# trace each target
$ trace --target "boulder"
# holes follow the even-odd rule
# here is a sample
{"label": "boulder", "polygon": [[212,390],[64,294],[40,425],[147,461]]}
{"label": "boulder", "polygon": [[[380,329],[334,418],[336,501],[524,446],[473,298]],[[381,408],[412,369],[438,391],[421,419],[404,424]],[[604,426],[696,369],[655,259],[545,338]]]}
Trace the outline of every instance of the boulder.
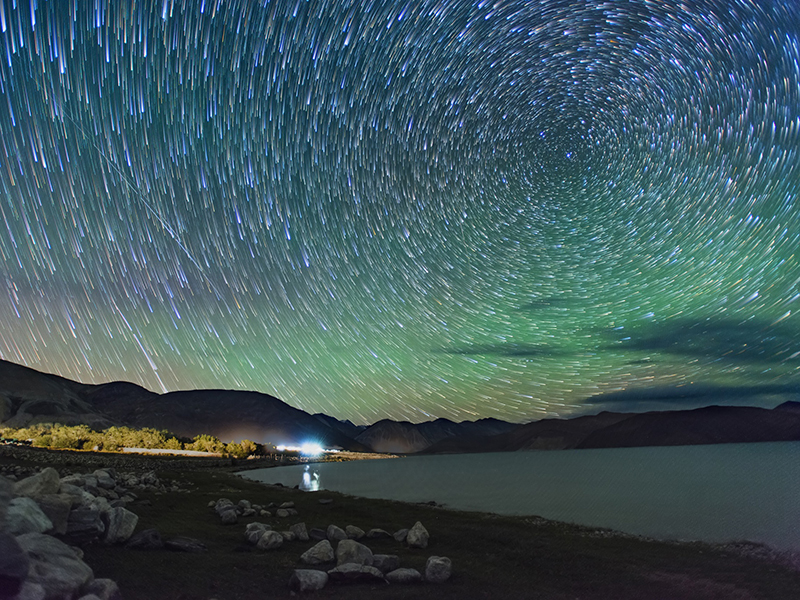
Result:
{"label": "boulder", "polygon": [[244,511],[252,508],[252,506],[251,502],[245,499],[240,499],[237,505],[240,508]]}
{"label": "boulder", "polygon": [[279,508],[276,512],[276,516],[280,518],[285,518],[290,516],[291,514],[289,510],[288,509]]}
{"label": "boulder", "polygon": [[408,532],[406,539],[406,542],[410,548],[427,548],[428,545],[429,535],[424,526],[418,520]]}
{"label": "boulder", "polygon": [[113,544],[126,542],[130,538],[134,531],[138,522],[138,516],[134,513],[122,507],[111,508],[107,515],[106,529],[103,541],[108,544]]}
{"label": "boulder", "polygon": [[279,533],[283,538],[285,542],[291,542],[296,540],[296,536],[294,532],[290,531],[280,531]]}
{"label": "boulder", "polygon": [[66,494],[58,493],[60,494],[48,494],[37,497],[36,501],[44,514],[49,518],[52,523],[52,532],[59,535],[66,534],[69,514],[73,504],[73,497]]}
{"label": "boulder", "polygon": [[14,536],[8,533],[0,532],[0,598],[10,598],[14,596],[18,593],[27,577],[29,568],[29,560],[27,555],[19,544]]}
{"label": "boulder", "polygon": [[388,538],[392,538],[391,534],[386,531],[382,529],[377,528],[373,528],[368,531],[366,535],[367,538],[372,539]]}
{"label": "boulder", "polygon": [[326,531],[318,528],[312,528],[309,533],[310,539],[319,541],[327,539]]}
{"label": "boulder", "polygon": [[309,535],[305,523],[297,523],[290,526],[290,530],[295,534],[297,540],[305,542],[310,540]]}
{"label": "boulder", "polygon": [[214,509],[220,516],[224,512],[228,510],[235,510],[235,506],[233,502],[229,499],[225,498],[220,498],[215,502]]}
{"label": "boulder", "polygon": [[406,529],[401,529],[396,532],[392,535],[396,541],[402,543],[406,541],[408,535],[409,529],[405,528]]}
{"label": "boulder", "polygon": [[84,475],[83,478],[83,482],[82,486],[84,490],[94,495],[98,495],[99,491],[97,478],[93,475]]}
{"label": "boulder", "polygon": [[32,497],[33,498],[47,494],[56,494],[59,490],[61,482],[58,472],[53,467],[48,467],[36,474],[16,482],[14,486],[14,492],[16,496]]}
{"label": "boulder", "polygon": [[373,556],[373,562],[372,566],[378,568],[381,572],[386,573],[396,570],[400,567],[399,557],[397,555],[375,554]]}
{"label": "boulder", "polygon": [[170,550],[175,551],[191,553],[199,553],[206,552],[207,548],[204,543],[197,539],[184,536],[179,536],[174,538],[169,539],[164,542],[164,547]]}
{"label": "boulder", "polygon": [[0,531],[2,531],[5,523],[8,506],[13,496],[13,483],[5,477],[0,476]]}
{"label": "boulder", "polygon": [[101,510],[95,506],[83,507],[73,509],[69,515],[65,537],[72,543],[81,543],[99,538],[105,531],[105,525],[102,518]]}
{"label": "boulder", "polygon": [[329,579],[333,581],[348,583],[363,582],[373,583],[376,582],[385,582],[384,575],[377,569],[371,566],[363,565],[352,563],[346,563],[328,571]]}
{"label": "boulder", "polygon": [[159,532],[153,528],[140,531],[131,537],[126,544],[126,548],[141,550],[150,550],[159,549],[164,547],[164,543]]}
{"label": "boulder", "polygon": [[102,489],[111,490],[116,486],[116,482],[109,472],[105,470],[96,470],[93,474],[97,480],[97,487]]}
{"label": "boulder", "polygon": [[[88,506],[92,508],[96,508],[100,513],[104,513],[108,512],[111,508],[109,501],[103,497],[94,497],[89,494],[85,495],[85,499],[89,501]],[[87,506],[85,502],[81,506]]]}
{"label": "boulder", "polygon": [[39,584],[28,581],[25,581],[17,595],[14,598],[14,600],[46,600],[46,593],[44,588]]}
{"label": "boulder", "polygon": [[271,550],[279,548],[283,543],[284,539],[282,535],[278,532],[270,530],[267,530],[263,532],[256,545],[259,550]]}
{"label": "boulder", "polygon": [[102,600],[122,600],[122,595],[117,583],[110,579],[104,578],[100,578],[90,582],[83,588],[82,592],[84,596],[81,600],[85,600],[86,596],[93,596]]}
{"label": "boulder", "polygon": [[12,535],[16,536],[29,533],[42,533],[52,530],[53,524],[33,499],[29,497],[16,497],[9,504],[6,519],[6,531]]}
{"label": "boulder", "polygon": [[294,592],[307,592],[320,590],[327,584],[329,577],[327,573],[323,571],[304,569],[295,569],[289,583],[290,590]]}
{"label": "boulder", "polygon": [[451,575],[452,569],[451,560],[446,557],[430,556],[427,561],[425,572],[425,579],[430,582],[435,583],[444,583]]}
{"label": "boulder", "polygon": [[157,476],[154,471],[150,471],[140,477],[139,482],[140,485],[151,486],[159,486],[160,482]]}
{"label": "boulder", "polygon": [[227,525],[236,524],[238,521],[238,516],[234,508],[232,507],[226,510],[225,510],[220,513],[222,524]]}
{"label": "boulder", "polygon": [[245,532],[245,537],[250,544],[257,544],[262,535],[267,531],[272,529],[271,526],[262,523],[254,522],[247,525]]}
{"label": "boulder", "polygon": [[344,540],[348,537],[344,530],[339,527],[335,525],[328,525],[326,532],[326,536],[328,540],[332,542]]}
{"label": "boulder", "polygon": [[368,547],[354,540],[347,539],[339,542],[336,550],[337,566],[350,563],[357,564],[361,564],[371,566],[373,565],[373,553]]}
{"label": "boulder", "polygon": [[69,500],[71,504],[71,508],[78,506],[83,502],[85,492],[78,486],[63,482],[63,479],[57,495]]}
{"label": "boulder", "polygon": [[90,567],[83,562],[70,547],[54,537],[38,533],[27,533],[16,538],[20,546],[27,554],[30,561],[28,576],[28,581],[43,586],[47,599],[73,598],[81,588],[93,579],[93,573]]}
{"label": "boulder", "polygon": [[366,535],[363,530],[355,526],[351,525],[346,525],[345,532],[348,538],[357,540],[362,539]]}
{"label": "boulder", "polygon": [[292,501],[286,501],[288,502],[283,502],[279,507],[279,508],[284,509],[288,509],[295,508],[295,503]]}
{"label": "boulder", "polygon": [[71,485],[78,487],[83,487],[85,484],[85,479],[83,475],[79,474],[72,474],[63,477],[60,479],[62,487],[64,484]]}
{"label": "boulder", "polygon": [[407,568],[399,568],[386,574],[386,580],[395,584],[408,584],[422,582],[423,579],[421,573],[415,569]]}
{"label": "boulder", "polygon": [[327,540],[322,540],[301,555],[300,560],[302,563],[310,565],[316,565],[331,562],[335,559],[334,551],[331,543]]}

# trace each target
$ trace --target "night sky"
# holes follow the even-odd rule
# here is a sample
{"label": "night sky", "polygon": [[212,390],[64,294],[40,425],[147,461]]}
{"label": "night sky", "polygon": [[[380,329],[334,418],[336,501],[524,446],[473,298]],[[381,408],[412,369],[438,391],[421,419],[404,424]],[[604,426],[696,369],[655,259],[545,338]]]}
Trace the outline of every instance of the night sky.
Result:
{"label": "night sky", "polygon": [[681,407],[718,401],[772,406],[795,393],[800,378],[800,1],[493,1],[441,0],[223,1],[4,0],[0,5],[0,358],[85,382],[132,381],[157,392],[199,388],[247,389],[273,394],[296,407],[368,424],[385,417],[415,421],[496,417],[519,422],[609,408]]}

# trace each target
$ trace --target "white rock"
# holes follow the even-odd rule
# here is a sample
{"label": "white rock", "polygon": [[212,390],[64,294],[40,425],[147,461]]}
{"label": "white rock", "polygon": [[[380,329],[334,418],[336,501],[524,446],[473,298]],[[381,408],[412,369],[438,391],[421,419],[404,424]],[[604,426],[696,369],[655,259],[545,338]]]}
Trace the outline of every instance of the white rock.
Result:
{"label": "white rock", "polygon": [[108,514],[108,520],[106,524],[106,530],[104,538],[105,543],[112,544],[126,542],[132,535],[138,522],[138,516],[134,513],[122,507],[111,508]]}
{"label": "white rock", "polygon": [[297,523],[290,526],[290,530],[295,534],[297,540],[302,541],[309,541],[309,536],[307,528],[305,523]]}
{"label": "white rock", "polygon": [[327,573],[323,571],[304,569],[295,569],[289,583],[290,589],[295,592],[306,592],[320,590],[327,584],[329,577]]}
{"label": "white rock", "polygon": [[336,551],[337,565],[341,565],[350,563],[373,566],[373,553],[368,547],[354,540],[343,540],[338,543]]}
{"label": "white rock", "polygon": [[[122,597],[118,584],[111,579],[101,578],[92,581],[84,587],[83,592],[84,594],[91,595],[102,600],[118,600]],[[85,600],[84,596],[81,600]]]}
{"label": "white rock", "polygon": [[346,525],[345,532],[348,538],[358,540],[362,539],[366,534],[362,529],[352,525]]}
{"label": "white rock", "polygon": [[428,546],[429,534],[421,522],[416,522],[412,528],[407,533],[406,540],[407,545],[412,548],[425,548]]}
{"label": "white rock", "polygon": [[38,473],[17,482],[14,487],[14,493],[18,496],[34,497],[46,494],[54,494],[58,492],[61,482],[58,472],[53,467],[48,467]]}
{"label": "white rock", "polygon": [[260,550],[272,550],[281,546],[284,540],[283,536],[278,532],[270,530],[266,530],[260,537],[256,545]]}
{"label": "white rock", "polygon": [[301,562],[305,564],[315,565],[334,561],[335,556],[333,548],[328,540],[322,540],[304,553],[300,557]]}
{"label": "white rock", "polygon": [[425,572],[425,579],[430,582],[435,583],[443,583],[451,576],[452,568],[450,559],[446,557],[430,556],[427,561]]}
{"label": "white rock", "polygon": [[44,587],[39,584],[26,581],[23,584],[17,595],[13,597],[13,600],[45,600],[46,594]]}
{"label": "white rock", "polygon": [[351,563],[346,563],[328,571],[328,574],[331,580],[347,582],[376,582],[378,581],[385,582],[384,575],[377,569],[371,566]]}
{"label": "white rock", "polygon": [[6,529],[8,533],[16,536],[31,533],[43,533],[52,529],[53,525],[51,521],[32,498],[26,497],[19,497],[13,499],[9,504],[6,519]]}
{"label": "white rock", "polygon": [[400,568],[386,574],[386,578],[390,583],[401,584],[407,584],[421,582],[423,579],[421,573],[415,569],[407,568]]}
{"label": "white rock", "polygon": [[327,539],[332,542],[339,541],[347,539],[347,535],[344,530],[339,527],[335,525],[328,525],[326,532]]}
{"label": "white rock", "polygon": [[27,552],[30,562],[28,582],[41,585],[44,589],[47,598],[72,598],[85,584],[93,579],[93,573],[90,567],[80,560],[71,548],[54,537],[38,533],[29,533],[16,538],[23,550]]}

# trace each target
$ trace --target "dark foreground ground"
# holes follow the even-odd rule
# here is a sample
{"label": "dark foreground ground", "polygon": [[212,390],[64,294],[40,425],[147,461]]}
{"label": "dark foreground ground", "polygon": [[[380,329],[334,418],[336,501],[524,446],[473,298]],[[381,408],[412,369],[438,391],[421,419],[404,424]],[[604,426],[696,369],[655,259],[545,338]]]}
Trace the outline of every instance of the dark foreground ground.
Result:
{"label": "dark foreground ground", "polygon": [[[247,544],[243,535],[246,523],[259,520],[280,531],[297,522],[324,529],[330,524],[358,526],[363,529],[380,528],[393,532],[421,520],[431,535],[429,548],[412,550],[392,539],[362,540],[376,553],[399,554],[401,565],[423,571],[428,555],[448,556],[453,562],[452,580],[440,585],[422,584],[412,586],[332,583],[309,597],[349,599],[426,599],[679,600],[683,599],[718,600],[800,599],[800,572],[783,557],[759,547],[657,542],[535,518],[518,518],[445,510],[439,507],[357,498],[331,492],[308,493],[246,481],[230,473],[234,469],[222,461],[206,466],[149,458],[140,464],[157,467],[160,478],[178,480],[190,493],[140,493],[140,502],[128,508],[140,515],[137,530],[156,527],[164,538],[180,535],[201,539],[209,549],[203,554],[185,554],[166,550],[138,551],[96,544],[84,547],[85,559],[97,576],[117,580],[126,600],[262,599],[291,597],[288,584],[293,568],[303,568],[298,557],[315,542],[287,542],[278,550],[264,553]],[[257,517],[242,519],[235,525],[223,525],[207,503],[222,497],[262,504],[293,501],[299,514],[285,519]],[[0,455],[0,465],[21,461],[19,456]],[[85,473],[95,462],[80,459]],[[98,457],[112,467],[115,457]],[[57,469],[71,470],[63,460]],[[126,457],[125,468],[137,467]],[[332,500],[331,504],[320,504],[322,498]],[[25,455],[24,462],[38,462]]]}

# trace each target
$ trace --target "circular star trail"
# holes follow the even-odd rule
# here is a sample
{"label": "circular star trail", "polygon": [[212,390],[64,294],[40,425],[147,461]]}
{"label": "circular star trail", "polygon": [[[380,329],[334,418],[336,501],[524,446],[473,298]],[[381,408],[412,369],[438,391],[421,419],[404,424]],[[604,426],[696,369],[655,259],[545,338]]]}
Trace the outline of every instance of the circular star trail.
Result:
{"label": "circular star trail", "polygon": [[766,403],[800,384],[800,204],[800,8],[796,1],[435,1],[403,2],[163,0],[138,2],[24,0],[0,3],[0,286],[0,357],[92,384],[121,378],[152,389],[233,388],[269,392],[302,409],[354,420],[498,417],[514,421],[577,414],[613,398],[687,388],[751,391]]}

